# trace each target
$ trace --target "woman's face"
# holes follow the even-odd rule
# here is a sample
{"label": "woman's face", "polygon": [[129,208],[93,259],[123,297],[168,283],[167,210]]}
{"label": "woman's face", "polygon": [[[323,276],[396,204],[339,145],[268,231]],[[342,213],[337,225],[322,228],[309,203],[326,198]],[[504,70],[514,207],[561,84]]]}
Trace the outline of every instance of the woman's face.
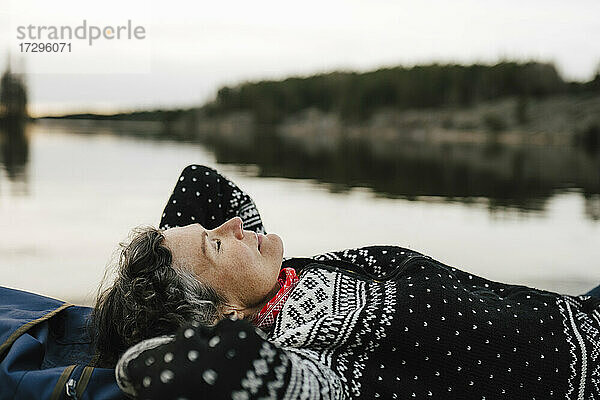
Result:
{"label": "woman's face", "polygon": [[239,217],[234,217],[213,230],[207,230],[198,224],[168,229],[163,232],[165,238],[164,244],[172,253],[174,266],[191,269],[200,281],[212,287],[223,296],[232,310],[240,311],[242,316],[259,311],[263,304],[276,294],[279,288],[277,281],[282,262],[283,252],[283,242],[276,234],[261,235],[251,231],[243,230],[242,221]]}

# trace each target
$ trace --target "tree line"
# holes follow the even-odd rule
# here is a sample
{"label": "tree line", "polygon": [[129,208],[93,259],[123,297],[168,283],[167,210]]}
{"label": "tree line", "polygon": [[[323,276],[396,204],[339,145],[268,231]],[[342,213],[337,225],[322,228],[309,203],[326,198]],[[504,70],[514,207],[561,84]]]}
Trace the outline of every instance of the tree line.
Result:
{"label": "tree line", "polygon": [[471,65],[435,64],[406,67],[401,66],[360,73],[339,71],[303,77],[292,77],[281,80],[269,80],[254,82],[245,82],[235,86],[226,86],[219,89],[214,100],[194,109],[149,110],[109,115],[87,114],[73,114],[55,118],[111,120],[159,121],[172,124],[183,117],[195,115],[199,108],[202,115],[210,117],[241,111],[251,112],[259,123],[273,124],[282,121],[285,117],[309,108],[315,108],[324,112],[337,113],[344,121],[359,122],[368,119],[375,110],[386,108],[400,111],[413,108],[466,107],[485,101],[512,96],[524,101],[530,98],[540,98],[560,94],[576,94],[588,92],[600,92],[600,69],[593,79],[587,82],[566,82],[560,75],[552,63],[530,62],[503,62],[493,65],[475,64]]}
{"label": "tree line", "polygon": [[336,113],[344,120],[364,120],[370,117],[375,110],[385,108],[400,110],[412,108],[465,107],[484,101],[503,97],[536,98],[565,93],[578,93],[593,90],[600,91],[600,73],[590,82],[565,82],[552,63],[528,62],[524,63],[502,62],[495,65],[444,65],[436,64],[408,67],[384,68],[365,73],[349,72],[334,72],[305,77],[292,77],[277,81],[246,82],[232,87],[225,86],[219,89],[215,100],[205,105],[202,110],[209,116],[224,114],[236,111],[250,111],[261,123],[277,123],[286,116],[311,107],[326,112]]}

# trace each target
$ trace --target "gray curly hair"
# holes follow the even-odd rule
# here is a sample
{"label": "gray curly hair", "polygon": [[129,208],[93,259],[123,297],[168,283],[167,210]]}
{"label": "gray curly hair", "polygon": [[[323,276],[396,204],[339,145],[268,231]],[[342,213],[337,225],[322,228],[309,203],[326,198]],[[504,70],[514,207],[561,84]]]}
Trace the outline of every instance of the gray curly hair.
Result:
{"label": "gray curly hair", "polygon": [[222,318],[222,307],[225,303],[223,297],[212,288],[200,282],[190,270],[180,265],[174,265],[171,251],[163,244],[164,238],[162,231],[153,227],[141,227],[133,230],[128,242],[121,243],[115,280],[110,287],[104,289],[102,284],[92,313],[90,326],[95,352],[94,365],[113,368],[121,354],[131,346],[143,340],[160,335],[173,334],[179,327],[191,322],[208,325],[213,325]]}

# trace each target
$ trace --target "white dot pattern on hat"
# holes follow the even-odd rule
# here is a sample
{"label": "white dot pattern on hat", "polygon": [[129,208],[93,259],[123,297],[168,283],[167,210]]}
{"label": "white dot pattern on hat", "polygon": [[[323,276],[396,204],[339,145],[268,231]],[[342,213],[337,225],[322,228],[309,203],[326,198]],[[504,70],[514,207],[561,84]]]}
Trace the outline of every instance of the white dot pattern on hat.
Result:
{"label": "white dot pattern on hat", "polygon": [[159,226],[163,229],[184,226],[194,223],[199,223],[207,229],[213,229],[232,217],[239,216],[244,224],[244,229],[250,230],[260,233],[266,233],[259,214],[252,199],[233,183],[211,168],[198,165],[192,165],[185,168],[181,174],[162,214]]}

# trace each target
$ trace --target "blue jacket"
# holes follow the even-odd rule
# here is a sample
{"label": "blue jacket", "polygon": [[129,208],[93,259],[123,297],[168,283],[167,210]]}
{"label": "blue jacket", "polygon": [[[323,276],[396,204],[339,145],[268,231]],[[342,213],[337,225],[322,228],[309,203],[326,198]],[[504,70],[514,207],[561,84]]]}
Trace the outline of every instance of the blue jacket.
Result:
{"label": "blue jacket", "polygon": [[54,299],[23,291],[0,287],[0,399],[120,399],[125,398],[116,384],[113,369],[97,368],[89,366],[93,353],[87,328],[87,319],[92,308],[73,305]]}

